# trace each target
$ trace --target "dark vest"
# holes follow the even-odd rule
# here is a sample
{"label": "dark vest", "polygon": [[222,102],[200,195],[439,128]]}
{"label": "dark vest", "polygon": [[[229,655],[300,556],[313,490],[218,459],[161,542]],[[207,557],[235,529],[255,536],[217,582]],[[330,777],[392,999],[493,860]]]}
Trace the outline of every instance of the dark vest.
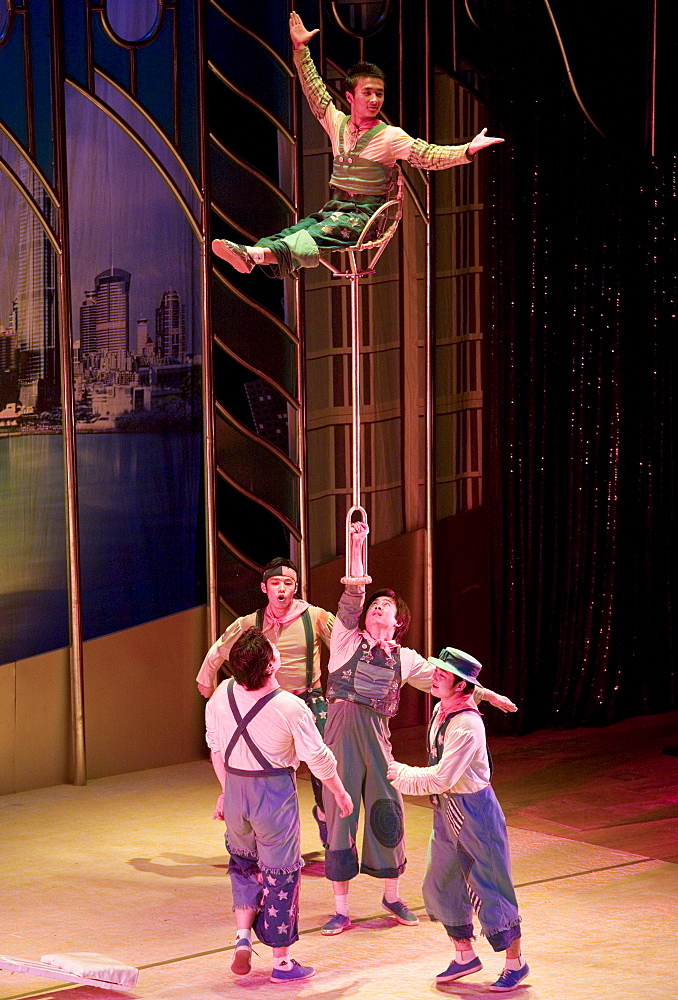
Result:
{"label": "dark vest", "polygon": [[391,718],[396,714],[399,704],[401,680],[400,647],[396,646],[390,656],[381,647],[376,646],[371,649],[365,640],[361,638],[361,643],[349,661],[337,670],[328,675],[327,700],[331,702],[340,699],[364,705],[376,713]]}

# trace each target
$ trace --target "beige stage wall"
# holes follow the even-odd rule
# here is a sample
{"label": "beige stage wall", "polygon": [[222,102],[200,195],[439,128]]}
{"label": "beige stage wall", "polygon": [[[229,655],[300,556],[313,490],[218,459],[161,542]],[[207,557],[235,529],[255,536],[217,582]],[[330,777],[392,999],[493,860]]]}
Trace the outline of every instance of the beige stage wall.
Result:
{"label": "beige stage wall", "polygon": [[[91,779],[193,761],[206,755],[203,721],[204,701],[195,688],[195,675],[208,646],[206,607],[200,607],[84,643],[84,681],[87,778]],[[0,795],[69,782],[70,722],[68,649],[62,649],[0,667]],[[405,643],[423,652],[424,533],[423,529],[374,545],[369,552],[373,589],[390,586],[404,595],[412,611],[412,627]],[[333,560],[311,571],[311,602],[334,611],[342,588],[343,560]],[[393,728],[415,725],[424,720],[424,695],[406,686]]]}
{"label": "beige stage wall", "polygon": [[[196,760],[205,753],[203,721],[204,703],[195,686],[194,678],[207,646],[206,607],[199,607],[84,643],[85,728],[87,773],[89,779]],[[64,783],[69,780],[70,724],[68,649],[62,649],[0,667],[0,793],[5,794]]]}

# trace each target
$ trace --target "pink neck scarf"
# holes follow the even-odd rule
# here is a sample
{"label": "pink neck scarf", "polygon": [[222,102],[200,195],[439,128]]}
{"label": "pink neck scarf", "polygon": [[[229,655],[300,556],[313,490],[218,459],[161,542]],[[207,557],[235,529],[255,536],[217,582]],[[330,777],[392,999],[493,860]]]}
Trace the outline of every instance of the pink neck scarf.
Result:
{"label": "pink neck scarf", "polygon": [[280,632],[299,618],[309,606],[308,602],[298,599],[294,599],[285,613],[281,616],[274,615],[269,605],[266,606],[263,625],[263,630],[269,632],[273,632],[273,641],[277,642]]}

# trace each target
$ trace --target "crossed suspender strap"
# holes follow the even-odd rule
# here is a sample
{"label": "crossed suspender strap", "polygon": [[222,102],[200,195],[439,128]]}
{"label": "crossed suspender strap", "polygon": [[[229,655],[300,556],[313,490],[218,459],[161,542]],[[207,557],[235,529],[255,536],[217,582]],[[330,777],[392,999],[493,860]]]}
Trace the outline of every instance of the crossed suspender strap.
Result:
{"label": "crossed suspender strap", "polygon": [[[315,638],[313,625],[308,607],[301,615],[301,619],[304,630],[306,642],[306,687],[309,691],[313,688],[314,670],[314,652]],[[265,609],[259,608],[256,614],[256,627],[263,631]]]}
{"label": "crossed suspender strap", "polygon": [[[239,775],[262,777],[289,774],[294,770],[290,767],[280,768],[274,767],[257,747],[247,730],[247,726],[264,707],[269,702],[278,695],[281,689],[277,688],[262,698],[242,718],[236,703],[233,689],[235,682],[231,678],[228,682],[227,690],[230,708],[236,723],[236,728],[224,753],[224,764],[227,772]],[[231,767],[228,762],[235,746],[242,736],[249,749],[261,767],[261,771],[248,771]]]}
{"label": "crossed suspender strap", "polygon": [[[445,732],[448,725],[452,718],[464,712],[470,712],[480,715],[481,713],[477,709],[465,708],[454,712],[450,713],[443,722],[436,733],[435,742],[435,746],[438,752],[438,760],[440,758]],[[494,767],[492,757],[486,742],[486,748],[490,778],[492,778]],[[433,715],[428,724],[426,745],[428,750],[430,746],[430,738],[434,719]]]}

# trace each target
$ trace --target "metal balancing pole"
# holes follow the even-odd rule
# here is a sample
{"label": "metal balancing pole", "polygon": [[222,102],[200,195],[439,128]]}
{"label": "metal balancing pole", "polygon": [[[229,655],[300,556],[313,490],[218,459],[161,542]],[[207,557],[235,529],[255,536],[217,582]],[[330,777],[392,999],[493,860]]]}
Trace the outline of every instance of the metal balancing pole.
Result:
{"label": "metal balancing pole", "polygon": [[359,519],[367,523],[367,512],[361,504],[361,457],[360,382],[360,289],[359,284],[362,273],[357,268],[353,251],[349,251],[351,259],[352,273],[347,276],[351,284],[351,393],[352,415],[352,504],[347,512],[346,529],[345,576],[341,582],[370,583],[371,579],[368,574],[367,557],[367,541],[363,542],[363,577],[358,579],[351,576],[351,524],[355,514],[359,515]]}

